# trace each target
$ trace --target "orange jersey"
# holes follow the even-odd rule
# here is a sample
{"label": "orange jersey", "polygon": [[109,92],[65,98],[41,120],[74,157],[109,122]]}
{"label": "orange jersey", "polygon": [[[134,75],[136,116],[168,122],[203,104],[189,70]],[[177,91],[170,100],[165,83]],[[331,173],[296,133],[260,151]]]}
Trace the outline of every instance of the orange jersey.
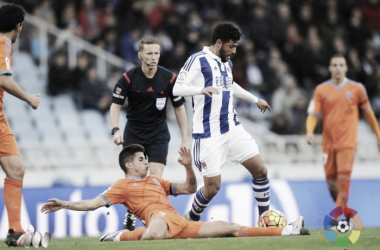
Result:
{"label": "orange jersey", "polygon": [[321,84],[316,88],[313,99],[309,108],[309,114],[313,115],[321,115],[323,124],[323,135],[322,146],[323,150],[349,148],[357,149],[357,136],[359,116],[359,109],[366,110],[371,108],[371,106],[364,86],[360,83],[355,82],[346,78],[340,86],[337,86],[330,80]]}
{"label": "orange jersey", "polygon": [[[10,39],[3,35],[0,35],[0,75],[12,75],[12,70],[11,66],[12,62],[13,47],[12,42]],[[3,100],[4,92],[5,92],[0,86],[0,120],[5,120],[4,112],[3,109]]]}
{"label": "orange jersey", "polygon": [[178,214],[167,197],[169,195],[175,195],[176,184],[170,182],[155,176],[148,176],[143,179],[137,179],[131,178],[121,179],[114,183],[110,188],[100,195],[108,203],[108,207],[114,204],[123,204],[141,220],[144,220],[148,226],[150,217],[152,214],[160,212],[167,213],[173,213]]}

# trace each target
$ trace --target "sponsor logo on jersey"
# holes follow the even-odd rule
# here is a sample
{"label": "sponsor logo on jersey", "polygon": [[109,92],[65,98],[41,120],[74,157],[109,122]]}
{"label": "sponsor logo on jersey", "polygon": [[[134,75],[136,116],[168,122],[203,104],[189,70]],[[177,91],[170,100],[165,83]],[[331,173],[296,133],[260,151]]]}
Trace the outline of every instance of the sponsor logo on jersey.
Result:
{"label": "sponsor logo on jersey", "polygon": [[219,76],[215,76],[215,83],[217,87],[221,87],[221,88],[226,90],[230,89],[233,83],[233,79],[231,77]]}
{"label": "sponsor logo on jersey", "polygon": [[133,183],[132,187],[133,186],[134,187],[140,185],[137,183]]}
{"label": "sponsor logo on jersey", "polygon": [[165,106],[166,102],[166,97],[164,98],[157,98],[156,102],[156,106],[158,110],[162,110]]}
{"label": "sponsor logo on jersey", "polygon": [[202,168],[205,170],[207,170],[207,164],[204,162],[200,163],[202,164]]}

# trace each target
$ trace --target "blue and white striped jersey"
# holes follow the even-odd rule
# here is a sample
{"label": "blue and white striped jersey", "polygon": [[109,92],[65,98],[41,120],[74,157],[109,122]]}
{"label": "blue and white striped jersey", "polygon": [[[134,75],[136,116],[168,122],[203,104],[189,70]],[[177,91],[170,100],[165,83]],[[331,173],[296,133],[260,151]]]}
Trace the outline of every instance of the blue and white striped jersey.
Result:
{"label": "blue and white striped jersey", "polygon": [[[202,51],[194,54],[189,58],[181,70],[174,86],[173,93],[181,88],[181,86],[188,86],[186,94],[182,91],[181,96],[193,96],[193,139],[206,138],[223,134],[231,130],[241,123],[237,120],[237,114],[233,107],[233,81],[232,70],[233,66],[231,61],[223,63],[219,57],[210,51],[209,47],[205,47]],[[202,88],[213,86],[219,90],[220,94],[210,97],[206,95],[200,95]]]}

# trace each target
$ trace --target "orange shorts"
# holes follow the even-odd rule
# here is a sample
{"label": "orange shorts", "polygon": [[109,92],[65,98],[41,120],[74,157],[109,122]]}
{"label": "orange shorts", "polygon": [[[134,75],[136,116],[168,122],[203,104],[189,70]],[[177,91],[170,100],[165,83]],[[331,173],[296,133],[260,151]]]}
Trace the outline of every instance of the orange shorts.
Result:
{"label": "orange shorts", "polygon": [[198,238],[200,228],[203,224],[205,222],[193,222],[185,220],[183,217],[176,213],[171,213],[157,212],[151,215],[150,222],[154,220],[155,219],[164,219],[166,222],[168,226],[169,238],[172,239]]}
{"label": "orange shorts", "polygon": [[16,141],[7,121],[5,120],[0,120],[0,157],[7,156],[11,156],[15,155],[19,156],[19,153]]}
{"label": "orange shorts", "polygon": [[328,180],[336,179],[338,174],[351,175],[351,174],[353,167],[355,155],[355,151],[354,149],[350,149],[346,148],[348,149],[341,149],[337,150],[335,149],[327,150],[323,150],[323,160],[326,178]]}

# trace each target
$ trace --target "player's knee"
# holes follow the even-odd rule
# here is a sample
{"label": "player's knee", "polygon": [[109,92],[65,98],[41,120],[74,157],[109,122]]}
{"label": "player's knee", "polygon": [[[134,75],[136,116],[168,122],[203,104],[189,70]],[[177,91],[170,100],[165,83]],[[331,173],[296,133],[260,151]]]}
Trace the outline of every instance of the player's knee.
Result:
{"label": "player's knee", "polygon": [[267,176],[267,168],[263,165],[259,167],[258,167],[254,174],[253,173],[253,178],[258,179],[266,178]]}
{"label": "player's knee", "polygon": [[22,164],[19,164],[12,166],[12,168],[10,168],[10,170],[7,174],[10,178],[18,181],[22,181],[25,173],[25,170]]}
{"label": "player's knee", "polygon": [[155,230],[149,230],[149,232],[145,233],[142,238],[141,240],[159,240],[164,238],[162,233]]}
{"label": "player's knee", "polygon": [[210,186],[204,186],[203,191],[204,194],[207,199],[211,199],[217,194],[220,189],[220,184],[221,183]]}

